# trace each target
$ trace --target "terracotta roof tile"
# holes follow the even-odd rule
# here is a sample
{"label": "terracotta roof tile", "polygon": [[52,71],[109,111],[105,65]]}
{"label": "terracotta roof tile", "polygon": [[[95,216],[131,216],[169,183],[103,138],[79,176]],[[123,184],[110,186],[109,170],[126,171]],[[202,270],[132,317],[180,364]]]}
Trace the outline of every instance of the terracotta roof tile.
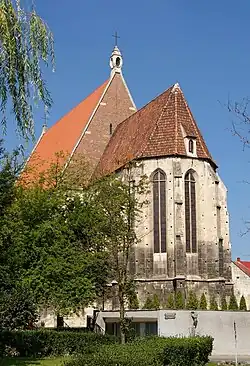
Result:
{"label": "terracotta roof tile", "polygon": [[216,168],[216,166],[208,150],[182,92],[178,83],[167,90],[131,116],[119,125],[116,130],[107,146],[98,166],[97,171],[101,173],[108,173],[120,168],[129,161],[133,159],[166,156],[188,156],[185,148],[184,137],[192,137],[196,139],[196,146],[197,158],[208,159]]}
{"label": "terracotta roof tile", "polygon": [[[50,168],[51,164],[55,162],[57,153],[63,152],[65,158],[70,155],[73,150],[94,110],[98,103],[109,81],[108,80],[104,83],[85,99],[44,133],[38,142],[31,155],[28,161],[25,169],[22,175],[21,179],[31,182],[36,180],[40,174]],[[62,159],[61,164],[65,163],[65,159]]]}

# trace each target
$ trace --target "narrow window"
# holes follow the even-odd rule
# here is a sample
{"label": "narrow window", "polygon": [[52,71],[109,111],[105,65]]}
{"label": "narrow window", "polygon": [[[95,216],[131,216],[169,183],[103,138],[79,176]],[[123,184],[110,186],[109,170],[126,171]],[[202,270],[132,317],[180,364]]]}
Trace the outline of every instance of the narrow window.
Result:
{"label": "narrow window", "polygon": [[218,205],[216,210],[217,222],[217,235],[220,239],[221,235],[221,207],[219,206]]}
{"label": "narrow window", "polygon": [[219,276],[222,277],[223,277],[224,273],[224,255],[223,250],[224,252],[223,247],[223,240],[221,237],[219,240]]}
{"label": "narrow window", "polygon": [[189,152],[192,153],[194,152],[194,142],[191,138],[189,141]]}
{"label": "narrow window", "polygon": [[109,131],[110,135],[112,135],[112,131],[113,133],[112,128],[112,123],[110,123],[109,127]]}
{"label": "narrow window", "polygon": [[197,253],[197,249],[196,216],[196,199],[195,180],[192,171],[188,171],[186,175],[185,176],[185,220],[186,242],[186,252],[191,253]]}
{"label": "narrow window", "polygon": [[166,253],[166,177],[165,173],[158,169],[153,175],[153,214],[154,236],[154,253]]}

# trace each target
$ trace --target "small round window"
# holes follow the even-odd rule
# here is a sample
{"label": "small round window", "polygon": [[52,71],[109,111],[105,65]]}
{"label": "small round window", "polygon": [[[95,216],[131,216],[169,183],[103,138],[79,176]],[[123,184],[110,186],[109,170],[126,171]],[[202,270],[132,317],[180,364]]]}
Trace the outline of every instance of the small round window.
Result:
{"label": "small round window", "polygon": [[120,67],[120,63],[121,63],[120,57],[117,57],[116,60],[116,66],[119,67]]}

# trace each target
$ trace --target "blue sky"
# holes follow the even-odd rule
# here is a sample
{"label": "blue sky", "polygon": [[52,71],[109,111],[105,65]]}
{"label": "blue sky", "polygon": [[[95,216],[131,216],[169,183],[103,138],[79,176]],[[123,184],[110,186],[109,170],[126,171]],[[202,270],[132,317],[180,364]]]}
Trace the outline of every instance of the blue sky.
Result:
{"label": "blue sky", "polygon": [[[232,118],[224,106],[230,94],[231,100],[239,100],[250,94],[250,0],[212,0],[208,1],[196,0],[135,0],[117,1],[91,0],[87,1],[79,0],[56,0],[50,1],[36,0],[38,13],[46,20],[54,34],[57,63],[56,73],[46,72],[46,79],[54,101],[49,123],[51,125],[109,77],[109,58],[114,42],[112,35],[117,30],[121,37],[119,43],[124,59],[124,75],[137,106],[140,107],[162,92],[175,82],[179,82],[210,150],[219,167],[219,173],[228,188],[228,198],[231,221],[231,236],[233,259],[237,256],[250,260],[250,234],[242,237],[240,233],[245,230],[244,222],[250,218],[250,186],[242,182],[250,179],[249,169],[250,151],[243,151],[241,143],[230,133]],[[10,149],[19,143],[10,127],[7,136],[7,145]],[[42,122],[41,113],[36,113],[37,137],[40,133]]]}

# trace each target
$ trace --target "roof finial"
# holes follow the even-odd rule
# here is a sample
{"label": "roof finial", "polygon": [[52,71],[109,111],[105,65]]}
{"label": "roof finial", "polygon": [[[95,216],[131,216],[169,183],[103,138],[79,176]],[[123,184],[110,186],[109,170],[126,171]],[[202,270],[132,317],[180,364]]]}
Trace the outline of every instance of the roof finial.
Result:
{"label": "roof finial", "polygon": [[123,62],[122,55],[117,45],[119,36],[118,35],[116,31],[114,36],[113,34],[113,36],[115,39],[115,45],[112,53],[110,59],[111,74],[112,75],[115,73],[121,73]]}
{"label": "roof finial", "polygon": [[120,36],[119,37],[117,31],[114,33],[116,34],[111,36],[115,38],[115,42],[114,46],[118,46],[118,38],[119,40]]}

